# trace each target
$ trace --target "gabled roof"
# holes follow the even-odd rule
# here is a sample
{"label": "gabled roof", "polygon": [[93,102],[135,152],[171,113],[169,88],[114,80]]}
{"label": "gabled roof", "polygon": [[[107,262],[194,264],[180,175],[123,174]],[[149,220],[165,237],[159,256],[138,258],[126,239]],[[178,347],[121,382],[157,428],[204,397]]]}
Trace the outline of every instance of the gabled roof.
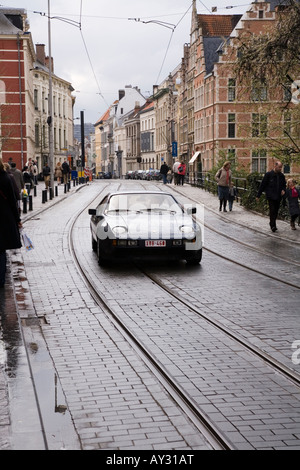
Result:
{"label": "gabled roof", "polygon": [[101,123],[101,121],[105,121],[109,119],[110,115],[110,107],[98,120],[94,125],[94,127]]}
{"label": "gabled roof", "polygon": [[198,23],[202,30],[202,35],[205,37],[228,37],[231,33],[242,16],[243,15],[214,15],[198,14]]}

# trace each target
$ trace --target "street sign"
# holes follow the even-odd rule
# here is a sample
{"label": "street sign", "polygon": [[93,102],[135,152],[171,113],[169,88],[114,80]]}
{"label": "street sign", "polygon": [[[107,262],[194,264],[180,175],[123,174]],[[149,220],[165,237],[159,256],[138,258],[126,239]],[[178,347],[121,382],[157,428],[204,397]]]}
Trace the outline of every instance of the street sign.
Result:
{"label": "street sign", "polygon": [[172,155],[173,157],[177,157],[177,141],[173,141],[175,142],[172,142]]}

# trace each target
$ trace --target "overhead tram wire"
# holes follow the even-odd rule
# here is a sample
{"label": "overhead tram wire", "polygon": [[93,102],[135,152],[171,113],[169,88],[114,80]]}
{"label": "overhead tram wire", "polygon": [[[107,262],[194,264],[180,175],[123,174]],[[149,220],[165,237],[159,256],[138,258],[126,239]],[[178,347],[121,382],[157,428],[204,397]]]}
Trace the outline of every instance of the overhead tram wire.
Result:
{"label": "overhead tram wire", "polygon": [[193,5],[193,3],[192,3],[187,10],[180,19],[174,27],[172,31],[171,35],[166,51],[161,67],[155,83],[158,84],[159,79],[165,62],[170,46],[173,36],[174,33],[176,28],[187,14],[192,7]]}
{"label": "overhead tram wire", "polygon": [[[104,97],[101,91],[99,83],[96,76],[90,56],[87,47],[82,31],[82,25],[81,21],[82,15],[82,0],[81,0],[80,11],[80,21],[78,22],[71,19],[66,18],[58,16],[51,16],[49,20],[56,19],[63,22],[64,22],[73,26],[74,26],[80,30],[81,36],[87,56],[94,76],[97,86],[98,90],[98,94],[101,96],[105,103],[108,108],[109,106]],[[41,15],[47,17],[47,14],[43,12],[35,11],[32,13],[36,13]]]}

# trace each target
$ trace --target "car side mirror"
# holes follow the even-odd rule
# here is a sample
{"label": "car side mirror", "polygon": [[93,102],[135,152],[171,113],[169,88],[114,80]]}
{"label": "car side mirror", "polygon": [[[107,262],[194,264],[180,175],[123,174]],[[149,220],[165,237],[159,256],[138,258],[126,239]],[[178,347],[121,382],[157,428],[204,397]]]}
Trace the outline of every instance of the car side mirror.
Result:
{"label": "car side mirror", "polygon": [[197,209],[196,207],[192,207],[187,209],[187,213],[190,215],[192,214],[196,214],[197,210]]}
{"label": "car side mirror", "polygon": [[95,216],[96,214],[96,209],[89,209],[88,211],[89,215]]}

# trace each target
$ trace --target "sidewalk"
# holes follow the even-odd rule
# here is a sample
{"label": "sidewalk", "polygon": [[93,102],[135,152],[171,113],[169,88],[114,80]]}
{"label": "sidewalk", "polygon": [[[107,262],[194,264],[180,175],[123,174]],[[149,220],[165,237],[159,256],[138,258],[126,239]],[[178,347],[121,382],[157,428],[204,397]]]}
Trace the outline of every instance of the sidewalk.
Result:
{"label": "sidewalk", "polygon": [[[8,262],[5,288],[0,291],[0,450],[14,450],[17,441],[19,440],[26,450],[26,445],[30,450],[30,445],[27,440],[34,440],[37,449],[44,449],[43,435],[40,429],[39,413],[37,408],[32,384],[31,373],[24,344],[21,322],[18,313],[18,305],[16,297],[21,295],[15,292],[13,276],[11,270],[10,255],[8,250]],[[35,216],[48,207],[56,204],[82,188],[84,184],[74,186],[72,181],[69,190],[65,192],[64,185],[57,186],[57,195],[50,199],[48,190],[47,201],[43,202],[43,191],[45,187],[44,182],[40,182],[36,187],[36,197],[32,189],[32,210],[29,210],[29,200],[27,204],[27,213],[23,214],[23,204],[21,200],[21,219],[26,231],[26,222],[30,217]],[[22,407],[22,424],[18,411]],[[18,381],[15,372],[16,368],[20,377]]]}
{"label": "sidewalk", "polygon": [[[15,443],[12,439],[12,432],[18,433],[19,419],[18,411],[22,407],[22,416],[28,415],[26,426],[22,423],[22,428],[28,427],[28,436],[36,441],[36,448],[44,449],[43,441],[31,378],[31,371],[28,363],[21,325],[20,315],[17,314],[22,300],[20,296],[20,289],[15,289],[10,263],[8,263],[7,283],[5,287],[0,293],[0,450],[12,450]],[[218,212],[219,202],[217,196],[187,184],[183,186],[161,185],[161,189],[174,191],[178,198],[182,196],[192,199],[195,203],[204,204],[206,213],[210,211],[210,217],[221,217],[223,221],[236,223],[243,227],[251,228],[269,237],[273,240],[280,239],[294,243],[300,244],[300,226],[296,231],[292,231],[288,221],[278,221],[278,232],[274,233],[270,230],[268,217],[247,210],[235,201],[232,212]],[[46,186],[40,181],[36,188],[36,196],[32,195],[32,212],[27,206],[27,213],[20,216],[26,231],[26,220],[33,216],[35,217],[45,209],[63,200],[83,188],[85,184],[74,186],[72,181],[70,190],[65,192],[64,184],[57,187],[57,195],[50,199],[48,193],[47,202],[43,202],[42,193]],[[14,374],[13,360],[18,362],[18,373],[21,372],[21,379],[18,386],[18,381]],[[17,437],[24,447],[26,447],[26,435],[20,433]],[[14,341],[12,341],[9,335],[14,335]],[[18,303],[15,301],[18,295]],[[6,350],[9,346],[12,350]]]}
{"label": "sidewalk", "polygon": [[269,221],[269,217],[256,212],[247,210],[236,201],[233,204],[233,208],[231,212],[227,209],[226,213],[219,211],[219,201],[217,196],[200,188],[186,184],[183,186],[177,186],[168,184],[164,186],[166,191],[169,187],[183,195],[192,199],[196,202],[204,205],[206,209],[214,213],[225,221],[229,222],[233,222],[246,228],[250,228],[258,232],[269,236],[275,240],[280,239],[293,242],[300,244],[300,226],[298,226],[298,221],[296,221],[296,230],[292,232],[289,221],[277,220],[278,231],[274,233],[270,230]]}

